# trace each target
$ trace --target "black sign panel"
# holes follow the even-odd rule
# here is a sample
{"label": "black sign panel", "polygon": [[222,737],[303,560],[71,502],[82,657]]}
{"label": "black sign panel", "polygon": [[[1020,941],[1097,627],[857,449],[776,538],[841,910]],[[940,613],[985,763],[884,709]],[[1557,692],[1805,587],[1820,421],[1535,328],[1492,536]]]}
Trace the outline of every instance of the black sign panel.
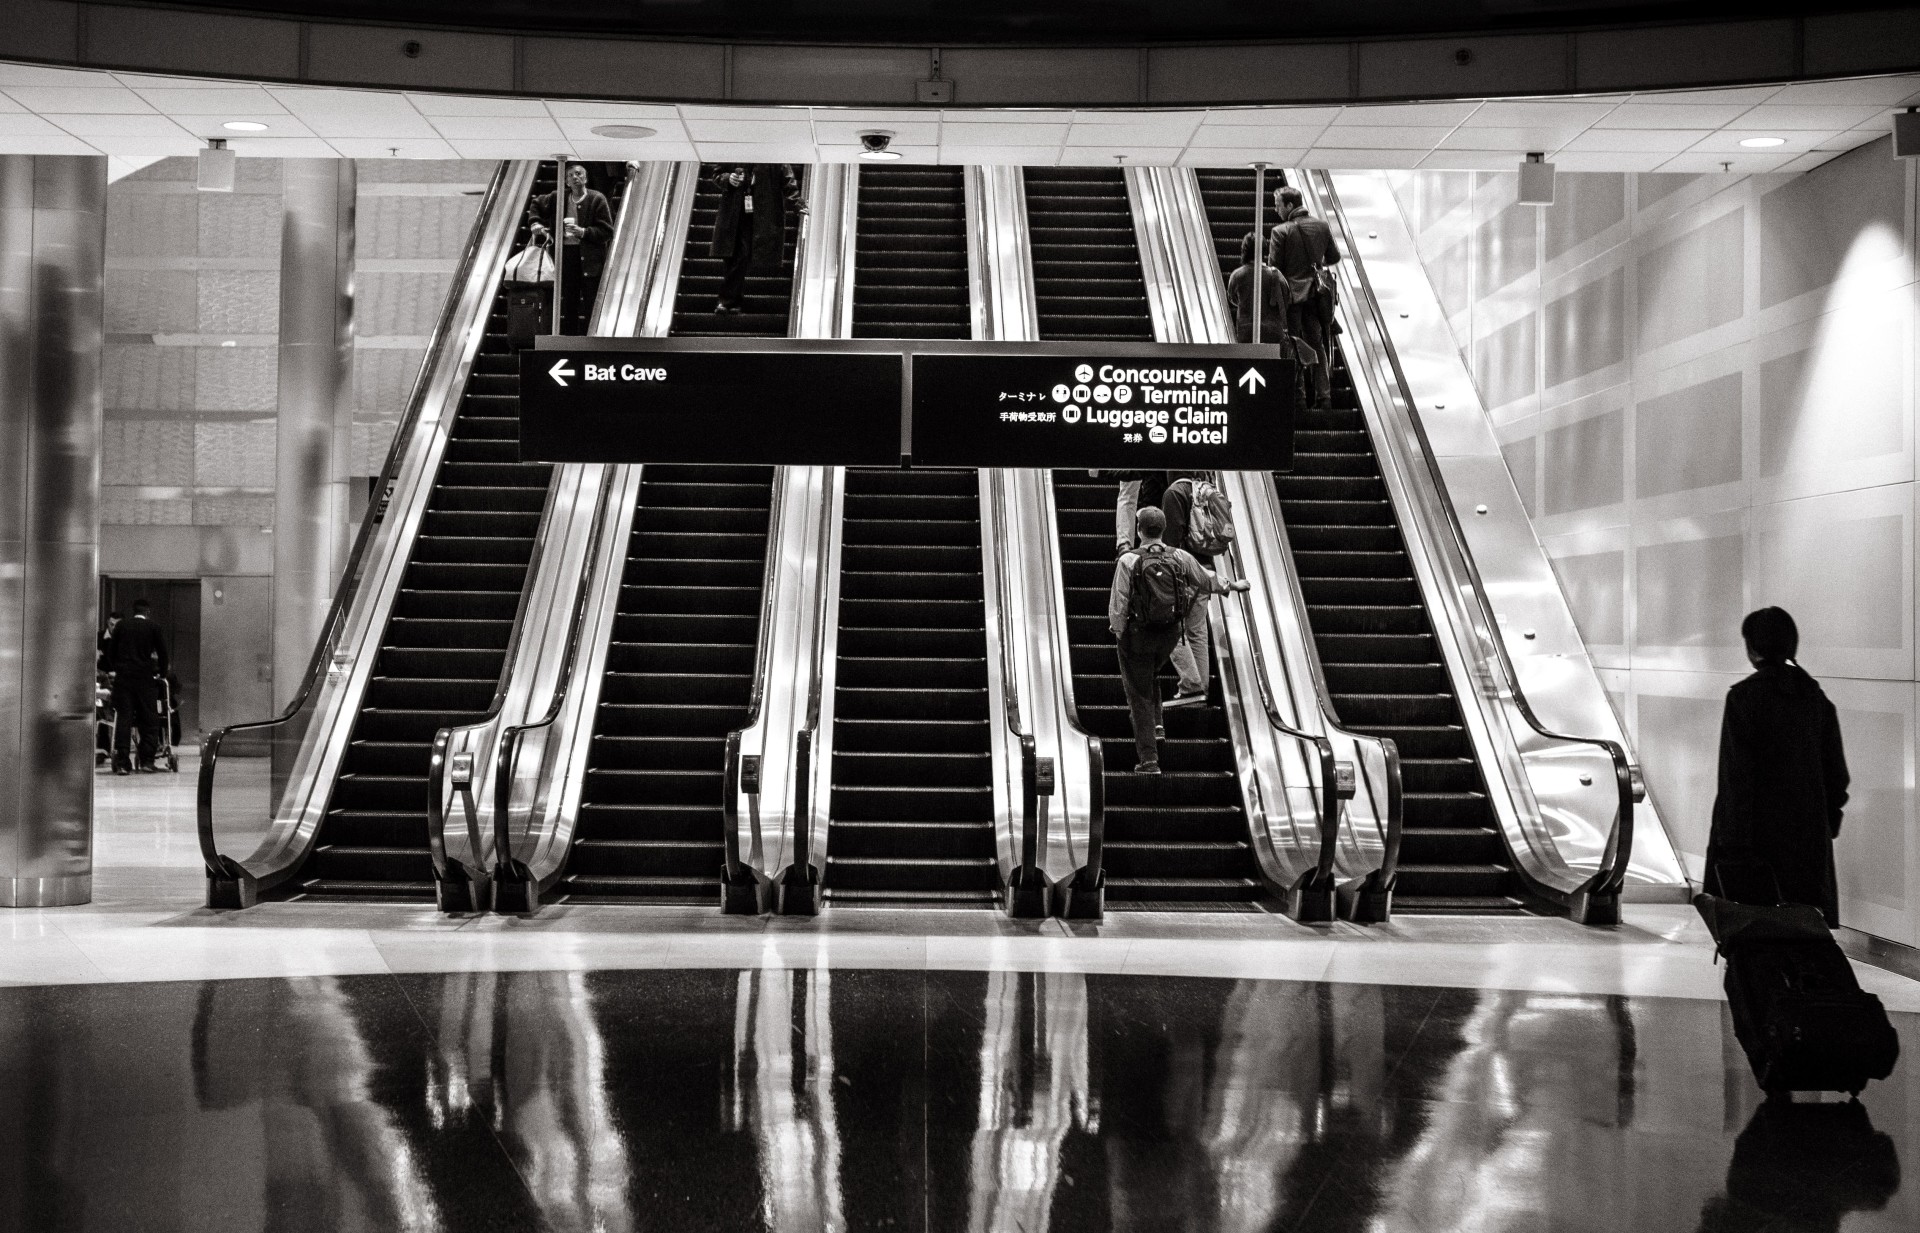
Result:
{"label": "black sign panel", "polygon": [[919,465],[1152,469],[1286,470],[1292,466],[1292,368],[1283,358],[1211,358],[1203,353],[1152,355],[1139,357],[998,354],[923,354],[913,356],[912,457]]}
{"label": "black sign panel", "polygon": [[898,465],[900,458],[903,368],[900,354],[595,349],[522,351],[520,382],[520,450],[523,460],[556,462],[785,464],[790,465]]}

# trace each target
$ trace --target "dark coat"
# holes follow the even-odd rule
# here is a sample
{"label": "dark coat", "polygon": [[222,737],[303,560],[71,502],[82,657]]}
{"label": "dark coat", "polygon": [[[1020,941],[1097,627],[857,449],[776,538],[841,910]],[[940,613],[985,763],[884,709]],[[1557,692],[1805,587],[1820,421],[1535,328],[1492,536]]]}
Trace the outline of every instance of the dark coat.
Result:
{"label": "dark coat", "polygon": [[1707,854],[1710,871],[1725,861],[1758,860],[1766,865],[1778,881],[1783,901],[1821,907],[1830,927],[1839,925],[1832,842],[1839,833],[1849,782],[1836,711],[1816,682],[1796,664],[1766,665],[1728,690],[1719,753],[1718,787]]}
{"label": "dark coat", "polygon": [[[575,213],[575,218],[585,233],[580,242],[582,271],[589,277],[596,277],[602,273],[614,229],[614,220],[609,201],[604,194],[589,188],[584,191]],[[528,217],[553,232],[555,227],[555,193],[546,193],[532,199]],[[556,240],[565,239],[556,233]]]}
{"label": "dark coat", "polygon": [[[749,165],[717,165],[712,171],[721,193],[710,243],[710,256],[724,261],[733,255],[746,214],[745,201],[750,192],[754,203],[752,215],[752,270],[762,272],[778,270],[782,264],[788,205],[800,203],[800,182],[790,164],[753,164]],[[737,169],[748,173],[744,183],[736,188],[726,182],[726,177]]]}
{"label": "dark coat", "polygon": [[169,670],[169,661],[164,637],[158,625],[146,616],[136,613],[120,621],[108,639],[107,654],[108,669],[118,674],[161,675]]}
{"label": "dark coat", "polygon": [[1269,244],[1269,259],[1290,281],[1310,277],[1318,267],[1339,263],[1343,256],[1328,223],[1300,210],[1272,229]]}

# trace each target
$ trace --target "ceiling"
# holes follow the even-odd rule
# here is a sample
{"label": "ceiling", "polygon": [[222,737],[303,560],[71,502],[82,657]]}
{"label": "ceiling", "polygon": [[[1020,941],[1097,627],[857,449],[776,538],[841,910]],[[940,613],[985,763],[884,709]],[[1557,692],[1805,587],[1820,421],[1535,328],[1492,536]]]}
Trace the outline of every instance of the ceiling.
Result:
{"label": "ceiling", "polygon": [[[1890,132],[1892,111],[1920,101],[1920,75],[1678,92],[1384,105],[1139,110],[936,110],[609,103],[278,85],[0,63],[0,153],[109,155],[120,171],[163,157],[195,153],[208,137],[226,137],[243,157],[533,158],[562,153],[589,159],[830,162],[856,158],[862,130],[888,129],[905,160],[922,163],[1052,165],[1109,163],[1122,156],[1131,164],[1234,167],[1259,158],[1284,166],[1381,169],[1509,169],[1530,151],[1543,152],[1564,171],[1800,172]],[[643,125],[657,131],[646,140],[608,141],[590,130],[607,123]],[[1782,139],[1771,149],[1744,148],[1740,142],[1757,136]],[[222,127],[232,121],[265,124],[263,131],[242,134]]]}

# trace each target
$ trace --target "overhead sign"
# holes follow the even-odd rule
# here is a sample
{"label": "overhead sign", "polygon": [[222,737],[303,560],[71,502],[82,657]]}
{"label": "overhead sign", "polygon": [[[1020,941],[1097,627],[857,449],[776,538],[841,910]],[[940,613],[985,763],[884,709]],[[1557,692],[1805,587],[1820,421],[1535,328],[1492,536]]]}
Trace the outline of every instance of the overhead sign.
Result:
{"label": "overhead sign", "polygon": [[1155,355],[1150,347],[1138,355],[924,354],[913,356],[912,456],[924,465],[1178,469],[1277,470],[1292,466],[1292,369],[1280,357],[1211,358],[1204,353]]}
{"label": "overhead sign", "polygon": [[520,457],[551,462],[1082,467],[1109,469],[1287,469],[1291,464],[1293,370],[1275,346],[930,342],[926,341],[544,338],[520,358]]}
{"label": "overhead sign", "polygon": [[902,370],[900,354],[809,351],[581,350],[521,351],[520,394],[520,442],[522,459],[552,462],[788,464],[792,465],[899,465],[901,432]]}

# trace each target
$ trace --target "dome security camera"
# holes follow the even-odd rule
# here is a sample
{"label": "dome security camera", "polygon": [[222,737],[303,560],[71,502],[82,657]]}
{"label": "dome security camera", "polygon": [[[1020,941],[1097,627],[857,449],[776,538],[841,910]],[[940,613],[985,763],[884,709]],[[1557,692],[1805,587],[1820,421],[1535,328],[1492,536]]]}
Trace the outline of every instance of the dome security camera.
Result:
{"label": "dome security camera", "polygon": [[894,134],[890,131],[882,130],[874,130],[858,134],[863,148],[860,157],[871,160],[896,160],[902,156],[890,149],[890,143]]}

